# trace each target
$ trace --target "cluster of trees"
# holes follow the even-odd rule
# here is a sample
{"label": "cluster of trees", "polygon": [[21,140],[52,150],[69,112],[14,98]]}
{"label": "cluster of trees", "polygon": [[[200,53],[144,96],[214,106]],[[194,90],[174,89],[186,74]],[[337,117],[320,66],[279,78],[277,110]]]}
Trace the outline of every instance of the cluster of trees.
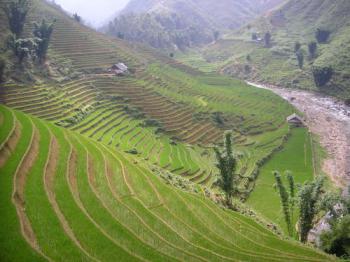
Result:
{"label": "cluster of trees", "polygon": [[[314,81],[317,87],[322,87],[326,85],[330,81],[332,77],[334,72],[332,66],[319,67],[313,66],[312,71]],[[322,44],[327,42],[331,33],[330,31],[322,29],[317,29],[315,35],[316,41],[312,41],[308,43],[307,47],[309,60],[313,60],[317,57],[318,43]],[[302,69],[304,65],[304,55],[305,53],[300,42],[296,42],[294,45],[294,52],[296,56],[298,63],[299,68]]]}
{"label": "cluster of trees", "polygon": [[[328,253],[337,255],[338,257],[342,257],[346,259],[350,259],[350,197],[344,195],[329,193],[324,197],[323,201],[324,209],[328,211],[327,217],[330,229],[325,231],[321,236],[321,248]],[[350,194],[350,186],[348,191]]]}
{"label": "cluster of trees", "polygon": [[203,25],[192,17],[188,16],[184,16],[178,13],[173,13],[169,14],[165,13],[160,14],[154,13],[147,13],[145,14],[128,14],[119,16],[105,28],[106,33],[119,38],[133,41],[145,43],[155,48],[164,48],[185,50],[187,48],[195,45],[211,43],[212,42],[219,39],[220,32]]}
{"label": "cluster of trees", "polygon": [[[320,247],[328,253],[343,257],[350,258],[350,198],[341,196],[341,195],[332,193],[324,194],[324,177],[317,177],[313,182],[308,182],[301,186],[295,184],[293,175],[289,172],[286,172],[287,186],[284,185],[281,175],[277,172],[274,172],[276,182],[275,186],[279,192],[280,200],[285,222],[288,230],[288,234],[292,237],[298,237],[301,242],[307,242],[309,233],[314,227],[317,222],[315,218],[322,211],[326,213],[325,217],[331,228],[323,232],[320,237]],[[294,214],[299,214],[297,227],[297,231],[294,223]]]}
{"label": "cluster of trees", "polygon": [[[278,192],[284,217],[285,222],[287,226],[289,236],[293,238],[298,238],[302,243],[306,243],[310,232],[314,227],[316,223],[316,219],[323,210],[329,217],[330,230],[323,232],[321,236],[321,248],[327,252],[339,256],[350,257],[350,198],[341,197],[332,193],[325,194],[324,186],[325,178],[320,176],[311,182],[307,182],[302,185],[296,184],[293,176],[291,172],[287,171],[285,175],[287,183],[286,185],[280,173],[276,171],[274,172],[275,182],[275,188]],[[225,193],[226,203],[228,207],[232,208],[232,199],[237,193],[238,176],[236,172],[237,162],[233,149],[233,145],[232,132],[226,132],[224,136],[223,148],[213,148],[217,159],[216,165],[219,171],[219,176],[217,184]],[[296,46],[296,52],[301,46]],[[293,224],[297,219],[297,225]]]}
{"label": "cluster of trees", "polygon": [[12,34],[8,37],[7,41],[7,45],[8,49],[12,50],[13,54],[17,57],[19,64],[22,64],[25,59],[31,58],[38,61],[41,65],[45,62],[48,49],[51,37],[53,30],[53,26],[54,22],[48,23],[44,18],[40,23],[34,22],[33,37],[29,38],[22,38],[23,29],[25,24],[28,13],[30,9],[30,5],[28,0],[16,0],[7,4],[4,8],[6,14],[8,19],[8,23]]}

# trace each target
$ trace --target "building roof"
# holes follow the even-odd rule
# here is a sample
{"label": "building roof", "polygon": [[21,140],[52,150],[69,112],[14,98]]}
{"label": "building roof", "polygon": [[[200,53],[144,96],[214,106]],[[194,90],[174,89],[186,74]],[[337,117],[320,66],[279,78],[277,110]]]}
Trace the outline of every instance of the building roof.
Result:
{"label": "building roof", "polygon": [[288,117],[287,118],[288,123],[289,122],[295,120],[302,122],[303,122],[302,116],[301,118],[299,115],[298,115],[294,113],[295,114],[293,114]]}

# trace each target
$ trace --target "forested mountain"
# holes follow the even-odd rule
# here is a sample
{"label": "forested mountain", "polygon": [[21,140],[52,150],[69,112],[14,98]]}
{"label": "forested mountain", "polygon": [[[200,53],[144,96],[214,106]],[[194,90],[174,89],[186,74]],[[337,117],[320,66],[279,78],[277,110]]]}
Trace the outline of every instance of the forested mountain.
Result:
{"label": "forested mountain", "polygon": [[[242,78],[255,79],[289,87],[311,89],[316,90],[345,99],[350,99],[350,55],[350,1],[344,0],[335,1],[329,0],[318,0],[304,1],[290,0],[279,9],[273,11],[235,33],[232,34],[205,49],[202,58],[208,62],[216,62],[222,71]],[[271,35],[271,45],[267,47],[263,37],[268,31]]]}
{"label": "forested mountain", "polygon": [[219,1],[203,0],[164,0],[166,1],[154,0],[143,1],[137,0],[132,0],[120,13],[105,29],[109,34],[130,40],[147,43],[154,47],[181,49],[188,47],[209,43],[217,39],[222,31],[226,29],[236,29],[259,15],[283,2],[283,0],[257,0],[253,1],[245,0],[223,0]]}

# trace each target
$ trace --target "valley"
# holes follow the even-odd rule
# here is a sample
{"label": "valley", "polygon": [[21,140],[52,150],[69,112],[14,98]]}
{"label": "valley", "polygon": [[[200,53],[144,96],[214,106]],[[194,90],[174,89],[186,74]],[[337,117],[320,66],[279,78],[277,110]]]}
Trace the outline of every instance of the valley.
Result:
{"label": "valley", "polygon": [[[97,30],[85,25],[78,12],[70,13],[53,0],[0,0],[0,224],[0,261],[247,261],[340,261],[350,257],[347,234],[350,204],[346,188],[350,185],[350,111],[347,105],[347,61],[341,62],[339,55],[333,65],[334,73],[322,88],[316,87],[312,77],[314,66],[331,61],[326,59],[345,35],[347,20],[345,15],[337,20],[343,29],[333,33],[328,44],[320,45],[319,56],[307,62],[304,68],[295,69],[295,60],[290,53],[290,35],[298,36],[284,28],[271,28],[272,40],[270,47],[249,40],[254,30],[266,30],[281,11],[293,30],[300,25],[291,18],[300,2],[292,0],[225,0],[221,1],[163,0],[132,1],[104,27]],[[331,7],[335,14],[347,6],[345,2],[335,5],[326,0],[322,0],[322,22],[331,19],[323,13]],[[320,222],[326,221],[329,228],[311,241],[309,237]],[[305,46],[313,29],[308,27],[303,33]],[[348,43],[344,39],[341,50],[344,54]],[[285,53],[276,52],[283,44]],[[305,3],[305,9],[310,10],[309,4]],[[320,70],[321,75],[330,71]]]}

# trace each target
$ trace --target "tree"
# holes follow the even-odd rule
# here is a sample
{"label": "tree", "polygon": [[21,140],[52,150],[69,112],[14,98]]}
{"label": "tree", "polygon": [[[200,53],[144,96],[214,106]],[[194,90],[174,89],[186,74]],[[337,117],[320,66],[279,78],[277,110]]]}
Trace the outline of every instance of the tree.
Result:
{"label": "tree", "polygon": [[40,24],[36,23],[34,23],[34,28],[33,32],[34,36],[40,39],[37,44],[36,54],[38,58],[40,63],[42,63],[45,61],[51,37],[53,30],[53,28],[54,22],[48,24],[44,18]]}
{"label": "tree", "polygon": [[338,222],[333,224],[331,230],[326,232],[321,235],[321,247],[325,252],[336,255],[336,256],[346,258],[350,258],[350,214],[341,218]]}
{"label": "tree", "polygon": [[304,64],[304,55],[302,51],[303,50],[298,50],[296,53],[296,55],[298,63],[299,68],[302,69]]}
{"label": "tree", "polygon": [[232,132],[226,132],[224,138],[224,150],[222,151],[217,147],[214,149],[215,151],[217,162],[216,166],[217,166],[220,172],[220,176],[218,180],[218,184],[225,193],[226,195],[226,201],[228,206],[232,206],[232,198],[236,191],[236,184],[235,186],[236,178],[236,168],[237,162],[234,156],[232,146]]}
{"label": "tree", "polygon": [[326,85],[331,79],[333,75],[333,68],[329,66],[327,67],[313,67],[312,71],[314,79],[314,81],[317,87],[322,87]]}
{"label": "tree", "polygon": [[11,35],[8,40],[8,47],[12,50],[14,54],[18,59],[19,64],[23,64],[24,59],[31,57],[35,57],[35,52],[37,48],[37,45],[38,39],[35,38],[17,39],[15,35]]}
{"label": "tree", "polygon": [[317,205],[321,202],[321,195],[324,182],[324,177],[320,177],[311,183],[306,183],[301,189],[299,193],[300,200],[299,205],[299,210],[300,214],[299,219],[299,230],[300,240],[303,244],[307,241],[308,235],[310,231],[313,227],[313,222],[315,217],[319,210]]}
{"label": "tree", "polygon": [[79,23],[80,23],[82,19],[81,20],[81,16],[80,16],[76,13],[74,13],[73,16],[74,20],[78,22]]}
{"label": "tree", "polygon": [[265,47],[270,47],[271,45],[271,40],[272,36],[270,32],[266,32],[264,37]]}
{"label": "tree", "polygon": [[30,5],[28,0],[16,0],[9,3],[4,7],[4,11],[7,16],[10,29],[12,33],[16,35],[17,39],[21,34],[26,20],[26,18],[30,8]]}
{"label": "tree", "polygon": [[257,33],[252,33],[252,40],[255,41],[259,38],[258,37]]}
{"label": "tree", "polygon": [[326,43],[328,40],[331,33],[329,30],[323,29],[318,28],[316,31],[315,36],[319,44],[320,43]]}
{"label": "tree", "polygon": [[316,58],[317,48],[317,43],[314,41],[310,42],[308,45],[309,55],[310,59],[312,59]]}
{"label": "tree", "polygon": [[294,46],[294,50],[296,54],[299,50],[300,50],[301,46],[300,42],[296,42]]}
{"label": "tree", "polygon": [[274,174],[276,182],[276,186],[278,190],[280,197],[282,207],[285,221],[287,226],[289,236],[292,236],[293,234],[293,230],[291,214],[290,195],[286,189],[283,183],[281,176],[278,172],[274,172]]}
{"label": "tree", "polygon": [[6,61],[1,57],[0,58],[0,83],[4,81],[4,77],[6,65]]}

